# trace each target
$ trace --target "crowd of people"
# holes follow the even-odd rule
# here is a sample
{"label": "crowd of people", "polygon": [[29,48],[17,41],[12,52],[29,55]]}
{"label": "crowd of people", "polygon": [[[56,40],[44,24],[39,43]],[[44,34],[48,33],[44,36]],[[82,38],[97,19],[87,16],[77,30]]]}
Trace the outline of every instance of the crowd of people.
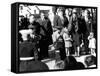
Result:
{"label": "crowd of people", "polygon": [[[79,64],[81,66],[77,66],[77,69],[83,69],[84,67],[84,65],[80,63],[77,62],[77,64],[73,62],[73,61],[76,61],[71,57],[77,56],[75,57],[80,57],[78,56],[89,54],[95,57],[96,57],[96,41],[97,35],[96,37],[97,32],[96,15],[96,9],[92,8],[71,8],[57,7],[53,7],[53,9],[52,10],[48,12],[48,17],[44,12],[40,12],[40,18],[35,18],[35,16],[34,14],[26,15],[26,17],[24,16],[19,16],[19,28],[18,26],[19,32],[19,51],[20,61],[20,65],[26,67],[26,64],[29,62],[26,60],[31,60],[40,61],[44,59],[49,58],[49,50],[55,51],[56,53],[56,50],[60,52],[59,55],[61,60],[64,60],[59,63],[63,64],[61,68],[63,67],[64,70],[64,68],[68,69],[75,68],[74,65],[78,65]],[[70,65],[69,64],[69,62],[72,62]],[[32,63],[30,67],[32,68]],[[65,65],[65,63],[68,63],[68,64]],[[72,65],[73,63],[73,67],[71,66],[69,66]],[[71,59],[73,60],[68,60]],[[67,62],[66,60],[67,58]],[[24,60],[24,64],[23,62]],[[23,68],[22,66],[21,68]]]}

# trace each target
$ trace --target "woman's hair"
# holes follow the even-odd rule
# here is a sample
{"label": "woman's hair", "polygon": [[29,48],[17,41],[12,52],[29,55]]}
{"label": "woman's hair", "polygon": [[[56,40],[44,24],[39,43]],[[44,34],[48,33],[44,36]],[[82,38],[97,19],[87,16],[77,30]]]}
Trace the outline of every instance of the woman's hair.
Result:
{"label": "woman's hair", "polygon": [[63,7],[58,7],[57,12],[58,13],[59,12],[63,12],[63,17],[65,14],[65,8]]}
{"label": "woman's hair", "polygon": [[84,61],[87,66],[88,67],[92,65],[96,65],[96,57],[94,56],[88,56],[84,59],[86,60]]}

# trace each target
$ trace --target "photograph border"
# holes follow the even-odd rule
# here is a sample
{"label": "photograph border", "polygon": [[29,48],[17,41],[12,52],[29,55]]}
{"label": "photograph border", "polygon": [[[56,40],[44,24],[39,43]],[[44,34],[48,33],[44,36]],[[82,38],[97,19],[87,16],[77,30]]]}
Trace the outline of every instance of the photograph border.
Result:
{"label": "photograph border", "polygon": [[[35,3],[21,2],[17,2],[12,4],[16,4],[18,7],[16,7],[16,18],[15,16],[16,20],[15,18],[16,22],[15,20],[16,24],[15,26],[16,28],[16,32],[15,30],[16,36],[16,40],[15,38],[16,44],[15,42],[16,46],[16,49],[15,47],[16,51],[14,50],[11,51],[16,52],[16,58],[15,56],[16,60],[16,63],[15,61],[16,64],[15,63],[16,66],[15,70],[17,74],[18,73],[35,73],[39,72],[37,73],[44,72],[50,72],[63,71],[74,71],[72,70],[60,70],[62,69],[56,70],[42,71],[36,71],[32,72],[34,71],[30,72],[32,71],[28,71],[20,72],[19,69],[19,44],[18,40],[19,42],[18,33],[18,29],[19,23],[18,19],[19,15],[19,7],[20,4],[27,5],[37,5],[50,6],[57,6],[68,7],[69,9],[69,7],[73,8],[71,7],[76,8],[74,7],[78,8],[76,7],[81,8],[95,8],[96,10],[96,20],[97,26],[96,30],[97,28],[96,41],[96,50],[97,48],[96,56],[96,60],[97,64],[96,62],[96,67],[91,68],[79,69],[78,70],[83,70],[96,69],[98,68],[98,12],[97,14],[98,10],[98,7],[89,6],[85,6],[71,5],[67,5],[63,4],[65,5],[59,4],[55,4],[41,3]],[[14,27],[13,24],[12,26]],[[13,62],[12,60],[11,63]],[[11,47],[13,47],[12,45]],[[76,70],[78,69],[74,69]],[[13,29],[13,28],[12,27],[12,29]],[[14,32],[14,31],[13,30],[13,32]],[[12,57],[12,56],[11,55],[11,57]],[[14,57],[14,56],[13,55],[13,57]]]}

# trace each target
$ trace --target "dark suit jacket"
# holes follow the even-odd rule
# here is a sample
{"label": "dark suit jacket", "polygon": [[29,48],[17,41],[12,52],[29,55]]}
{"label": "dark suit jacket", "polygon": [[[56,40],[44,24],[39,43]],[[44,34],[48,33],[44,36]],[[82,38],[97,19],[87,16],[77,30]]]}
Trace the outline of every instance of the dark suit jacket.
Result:
{"label": "dark suit jacket", "polygon": [[62,24],[61,20],[59,16],[55,15],[54,18],[54,28],[56,26],[60,26],[67,27],[68,25],[68,20],[65,16],[64,18],[64,22]]}
{"label": "dark suit jacket", "polygon": [[[32,24],[32,27],[33,25],[36,30],[35,33],[38,34],[40,34],[40,24],[38,22],[34,21]],[[30,24],[29,23],[29,25],[30,25]]]}
{"label": "dark suit jacket", "polygon": [[42,35],[42,39],[44,39],[48,42],[49,46],[52,42],[52,36],[53,32],[50,20],[48,19],[46,19],[42,20],[41,18],[36,21],[40,24],[40,34]]}

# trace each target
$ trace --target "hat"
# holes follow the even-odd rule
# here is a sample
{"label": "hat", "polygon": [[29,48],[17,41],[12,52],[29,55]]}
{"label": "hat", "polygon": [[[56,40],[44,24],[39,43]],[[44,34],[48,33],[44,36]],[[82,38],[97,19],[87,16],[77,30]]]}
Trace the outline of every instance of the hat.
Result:
{"label": "hat", "polygon": [[32,30],[28,29],[29,30],[24,29],[26,30],[20,30],[19,33],[21,33],[22,37],[23,40],[27,40],[27,36],[32,33]]}
{"label": "hat", "polygon": [[19,33],[23,34],[21,35],[26,35],[32,33],[32,30],[28,29],[29,30],[24,29],[26,30],[20,30]]}

